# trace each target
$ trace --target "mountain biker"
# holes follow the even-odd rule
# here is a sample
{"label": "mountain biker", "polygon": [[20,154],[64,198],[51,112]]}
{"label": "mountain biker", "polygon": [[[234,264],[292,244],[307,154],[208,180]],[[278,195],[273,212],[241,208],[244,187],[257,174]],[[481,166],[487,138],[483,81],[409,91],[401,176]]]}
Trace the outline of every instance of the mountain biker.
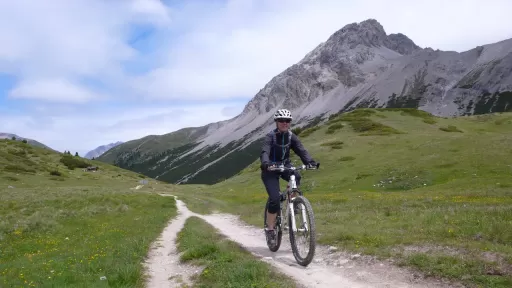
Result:
{"label": "mountain biker", "polygon": [[269,240],[274,243],[276,239],[276,233],[274,231],[277,213],[280,207],[280,191],[279,178],[288,181],[292,172],[296,177],[297,188],[300,186],[301,177],[299,171],[289,172],[268,171],[267,169],[277,164],[282,164],[288,167],[292,166],[289,158],[290,154],[290,148],[295,154],[299,156],[304,165],[319,166],[312,158],[296,135],[291,132],[289,128],[292,120],[291,112],[286,109],[278,109],[274,115],[274,120],[276,124],[276,128],[269,132],[265,137],[260,156],[262,174],[261,177],[264,185],[269,196],[269,206],[267,212],[267,225],[266,232]]}

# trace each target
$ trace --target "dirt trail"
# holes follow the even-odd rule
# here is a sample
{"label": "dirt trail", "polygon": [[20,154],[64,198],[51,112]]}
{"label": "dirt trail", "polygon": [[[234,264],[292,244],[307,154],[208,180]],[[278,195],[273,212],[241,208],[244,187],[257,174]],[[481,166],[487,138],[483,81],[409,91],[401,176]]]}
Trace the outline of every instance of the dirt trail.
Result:
{"label": "dirt trail", "polygon": [[[148,278],[147,287],[180,287],[181,284],[192,284],[190,277],[194,274],[199,273],[201,269],[195,266],[180,263],[179,256],[175,243],[177,234],[184,226],[186,219],[191,216],[190,210],[188,210],[183,202],[178,200],[177,204],[178,208],[178,213],[177,217],[170,221],[157,240],[152,246],[148,255],[148,259],[145,264]],[[173,196],[171,195],[160,194],[163,196]]]}
{"label": "dirt trail", "polygon": [[[369,260],[365,257],[334,251],[329,247],[317,245],[317,250],[314,261],[307,267],[302,267],[296,263],[291,250],[287,232],[283,236],[281,247],[278,252],[271,252],[266,245],[263,229],[245,224],[236,217],[229,214],[218,214],[202,215],[191,212],[182,201],[176,198],[179,216],[169,224],[162,234],[162,247],[152,251],[149,256],[149,278],[148,287],[178,287],[176,282],[167,279],[173,275],[183,273],[188,276],[198,272],[198,268],[185,265],[179,263],[178,255],[175,251],[175,242],[176,235],[181,229],[186,219],[191,216],[196,216],[206,221],[231,240],[236,242],[260,259],[278,268],[280,272],[289,276],[305,287],[408,287],[457,287],[432,279],[425,279],[405,269],[397,267],[389,263],[375,260]],[[160,194],[164,196],[173,196],[171,195]]]}

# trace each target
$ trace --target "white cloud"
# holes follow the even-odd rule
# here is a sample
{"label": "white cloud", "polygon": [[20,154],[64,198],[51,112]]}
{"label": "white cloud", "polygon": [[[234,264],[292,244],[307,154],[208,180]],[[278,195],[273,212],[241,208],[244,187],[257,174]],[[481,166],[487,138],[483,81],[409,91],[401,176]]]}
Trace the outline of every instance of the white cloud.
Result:
{"label": "white cloud", "polygon": [[131,3],[131,7],[135,13],[135,17],[137,15],[142,22],[151,22],[155,24],[162,25],[169,25],[171,20],[169,10],[161,1],[157,0],[133,0]]}
{"label": "white cloud", "polygon": [[105,99],[105,97],[90,91],[65,79],[40,79],[36,80],[31,80],[23,81],[9,93],[9,97],[14,98],[33,99],[46,100],[54,102],[61,102],[84,103],[93,100]]}
{"label": "white cloud", "polygon": [[[512,2],[507,0],[489,0],[483,5],[475,0],[463,1],[405,1],[356,0],[352,1],[326,0],[261,0],[195,1],[173,2],[170,9],[157,0],[106,1],[94,0],[57,0],[39,1],[0,1],[0,72],[16,76],[14,86],[8,93],[7,105],[31,102],[14,117],[13,113],[0,115],[0,131],[11,132],[40,140],[57,149],[86,151],[100,145],[120,140],[125,141],[151,134],[161,134],[187,126],[198,126],[232,117],[242,110],[244,103],[205,105],[202,100],[209,101],[251,98],[273,77],[293,64],[343,26],[371,18],[377,19],[388,33],[404,33],[420,46],[437,49],[463,51],[481,45],[512,37],[508,17]],[[193,105],[177,105],[180,100],[195,101],[201,117],[189,117],[187,113],[177,120],[172,111],[192,111]],[[484,19],[482,15],[491,15],[492,21]],[[39,106],[47,100],[50,106]]]}
{"label": "white cloud", "polygon": [[[56,86],[66,86],[67,90],[82,91],[82,100],[87,87],[74,80],[80,78],[99,80],[107,82],[109,87],[119,87],[126,76],[122,66],[125,61],[135,59],[140,55],[127,42],[130,21],[141,23],[169,23],[169,17],[163,5],[158,1],[132,1],[130,6],[128,1],[66,0],[34,1],[21,0],[19,1],[1,1],[0,6],[0,34],[2,45],[0,45],[0,72],[16,75],[21,81],[18,85],[26,86],[14,88],[20,90],[39,85],[54,86],[56,81],[52,79],[53,84],[44,84],[42,78],[57,78],[61,83]],[[40,101],[48,96],[51,101],[55,100],[54,95],[44,92],[24,94]]]}

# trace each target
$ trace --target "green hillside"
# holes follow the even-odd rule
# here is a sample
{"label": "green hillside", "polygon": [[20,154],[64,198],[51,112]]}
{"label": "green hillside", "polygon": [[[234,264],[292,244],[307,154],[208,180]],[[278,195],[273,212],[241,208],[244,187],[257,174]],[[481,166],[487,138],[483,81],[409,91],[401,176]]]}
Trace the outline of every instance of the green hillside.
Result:
{"label": "green hillside", "polygon": [[[153,181],[139,189],[134,189],[142,179],[141,175],[100,162],[62,154],[29,145],[18,141],[0,140],[0,287],[143,287],[142,263],[150,244],[162,230],[168,220],[177,213],[173,197],[162,197],[155,194],[173,190],[172,186]],[[95,172],[85,172],[81,169],[90,165],[98,166],[99,170]],[[107,280],[99,280],[104,275]]]}
{"label": "green hillside", "polygon": [[[199,130],[194,132],[193,136],[183,136],[185,132],[181,130],[163,136],[148,136],[146,141],[136,140],[114,147],[96,160],[112,163],[118,167],[139,173],[169,183],[178,183],[184,176],[195,173],[205,165],[221,157],[227,153],[231,153],[206,169],[198,173],[187,183],[202,183],[213,184],[232,176],[252,162],[259,152],[259,143],[252,143],[246,146],[242,146],[247,138],[251,138],[250,134],[221,148],[217,145],[206,146],[193,153],[183,156],[201,143],[195,141],[198,136]],[[205,126],[200,129],[208,128]]]}
{"label": "green hillside", "polygon": [[[319,243],[337,246],[355,252],[383,257],[394,257],[399,264],[415,267],[430,275],[441,276],[487,287],[512,287],[512,179],[512,112],[453,118],[439,118],[419,110],[407,109],[359,109],[349,113],[333,116],[327,124],[302,131],[299,136],[316,160],[321,162],[320,171],[304,171],[302,188],[312,203],[316,218]],[[262,214],[267,195],[260,181],[259,159],[236,176],[214,185],[180,185],[178,194],[193,211],[203,213],[218,210],[237,214],[250,224],[262,226]]]}
{"label": "green hillside", "polygon": [[191,143],[206,132],[207,126],[197,128],[197,127],[184,128],[164,135],[151,135],[138,139],[126,142],[115,147],[102,154],[97,160],[111,164],[115,164],[121,167],[146,161],[156,155],[159,155],[167,150],[172,149]]}
{"label": "green hillside", "polygon": [[0,132],[0,140],[5,139],[11,139],[14,137],[15,140],[22,142],[24,141],[34,146],[44,148],[52,151],[57,152],[57,151],[47,146],[42,143],[35,140],[22,137],[19,136],[15,134],[9,133],[4,133]]}

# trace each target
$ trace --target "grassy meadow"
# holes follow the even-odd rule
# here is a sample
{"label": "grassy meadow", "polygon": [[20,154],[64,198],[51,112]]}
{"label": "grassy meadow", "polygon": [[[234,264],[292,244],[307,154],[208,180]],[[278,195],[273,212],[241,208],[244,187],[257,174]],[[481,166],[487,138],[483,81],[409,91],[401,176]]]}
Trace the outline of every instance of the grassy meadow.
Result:
{"label": "grassy meadow", "polygon": [[[315,213],[319,243],[337,246],[350,251],[386,258],[392,257],[401,265],[417,268],[428,275],[461,281],[471,286],[482,287],[512,287],[512,162],[512,112],[453,118],[435,117],[422,111],[410,109],[359,109],[352,112],[331,117],[328,123],[299,132],[299,136],[314,158],[322,164],[319,171],[303,171],[302,189],[312,204]],[[236,176],[214,185],[180,185],[175,193],[196,213],[209,213],[215,211],[234,213],[250,224],[262,226],[262,214],[267,195],[260,181],[259,159]],[[286,188],[283,180],[281,187]]]}
{"label": "grassy meadow", "polygon": [[[57,153],[20,142],[0,139],[0,287],[144,287],[143,262],[151,243],[155,240],[170,218],[177,214],[173,197],[161,197],[155,193],[172,191],[172,186],[153,182],[139,189],[134,189],[143,177],[135,173],[99,162]],[[89,165],[99,166],[99,172],[83,172],[82,168]]]}

